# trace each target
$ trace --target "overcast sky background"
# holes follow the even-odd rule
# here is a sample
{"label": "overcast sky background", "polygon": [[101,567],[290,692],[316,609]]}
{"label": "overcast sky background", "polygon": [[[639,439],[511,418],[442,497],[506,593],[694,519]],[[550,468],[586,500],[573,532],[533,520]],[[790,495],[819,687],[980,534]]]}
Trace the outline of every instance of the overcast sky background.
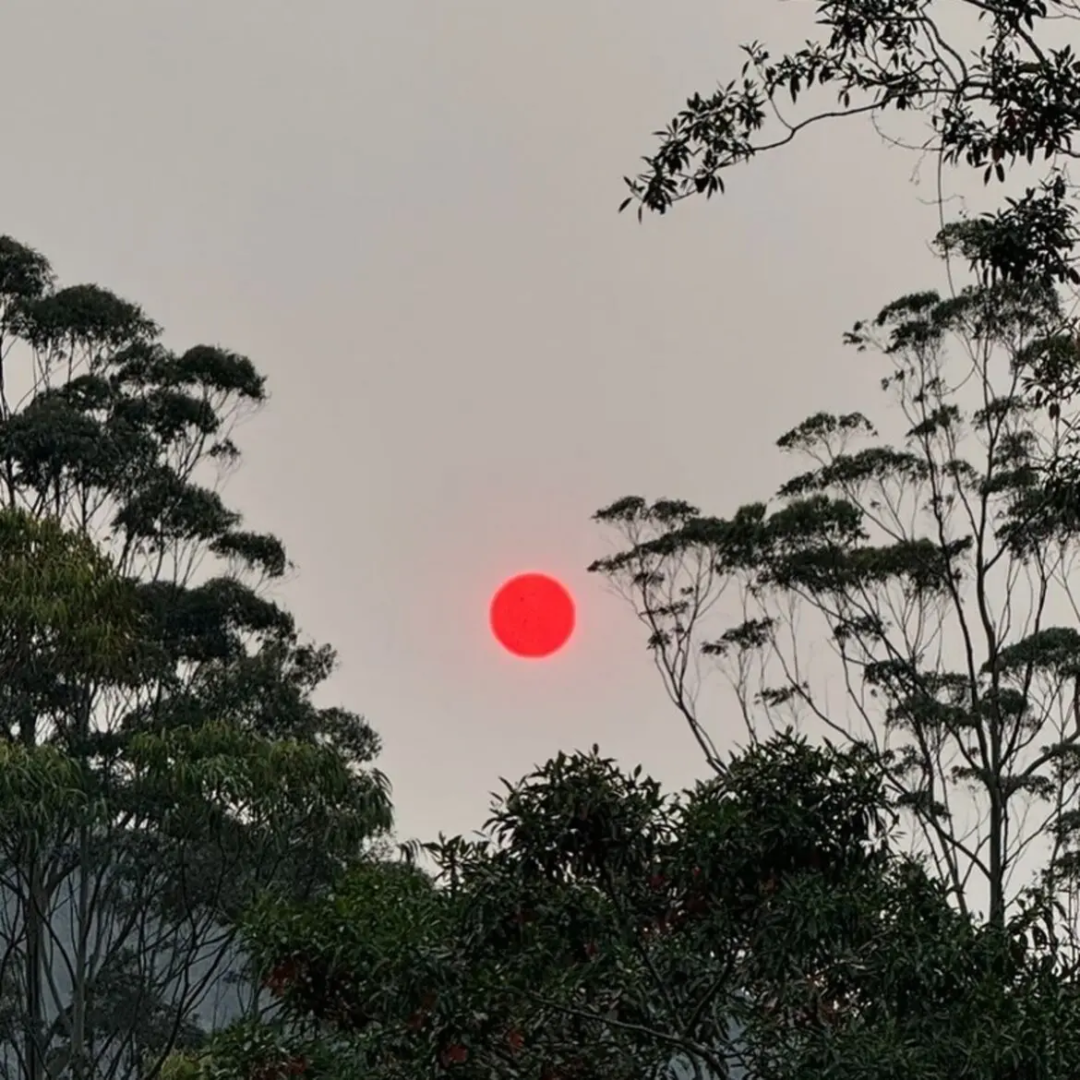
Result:
{"label": "overcast sky background", "polygon": [[[931,167],[913,187],[914,156],[885,148],[866,121],[829,126],[728,176],[729,194],[640,224],[615,210],[652,137],[691,94],[738,75],[740,41],[795,46],[812,32],[812,5],[751,0],[306,0],[99,0],[89,3],[6,0],[0,20],[4,163],[0,171],[0,230],[44,252],[65,285],[91,280],[143,305],[175,349],[206,341],[247,354],[270,379],[271,404],[238,433],[246,461],[225,493],[253,528],[279,533],[299,571],[281,593],[307,633],[338,648],[342,665],[323,698],[363,712],[382,735],[402,838],[479,828],[501,775],[514,780],[561,749],[600,748],[678,787],[704,773],[699,753],[665,697],[632,612],[584,568],[608,546],[591,513],[624,494],[683,497],[718,515],[771,494],[792,469],[772,447],[777,436],[814,410],[877,409],[877,365],[840,345],[841,332],[901,293],[942,284],[926,245],[935,225]],[[489,595],[506,576],[531,568],[561,576],[578,598],[579,631],[554,660],[525,663],[499,651],[486,626]],[[702,707],[722,748],[743,734],[733,703],[718,685]]]}

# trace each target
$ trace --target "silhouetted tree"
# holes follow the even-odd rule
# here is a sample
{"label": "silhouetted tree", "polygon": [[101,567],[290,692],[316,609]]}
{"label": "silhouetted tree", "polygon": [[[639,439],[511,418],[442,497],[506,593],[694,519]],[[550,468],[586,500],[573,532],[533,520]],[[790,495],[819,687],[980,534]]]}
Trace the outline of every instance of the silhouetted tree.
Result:
{"label": "silhouetted tree", "polygon": [[260,890],[272,884],[288,897],[313,896],[390,826],[389,786],[370,763],[379,749],[374,731],[353,712],[315,706],[311,696],[333,669],[333,650],[307,643],[266,590],[289,566],[280,540],[247,530],[216,490],[239,456],[230,431],[238,417],[265,400],[264,381],[248,359],[220,348],[198,345],[177,356],[159,344],[159,330],[137,307],[94,285],[57,288],[46,258],[10,238],[0,236],[0,747],[16,769],[0,791],[0,1055],[0,1071],[16,1069],[25,1080],[96,1080],[118,1076],[154,1076],[173,1045],[199,1042],[198,1007],[221,973],[244,963],[235,950],[235,919]]}
{"label": "silhouetted tree", "polygon": [[1035,1080],[1071,1079],[1080,1046],[1079,988],[1045,947],[1046,913],[1032,904],[999,932],[959,912],[919,863],[892,850],[893,813],[870,752],[819,747],[786,733],[729,760],[724,775],[673,798],[638,769],[628,775],[597,753],[560,755],[507,791],[479,840],[443,839],[427,847],[438,867],[434,879],[403,863],[363,867],[346,875],[332,894],[310,904],[257,904],[245,924],[245,939],[289,1017],[316,1023],[306,1038],[270,1025],[240,1024],[216,1037],[203,1053],[173,1057],[175,1077],[239,1080],[294,1074],[315,1080],[526,1077],[640,1080],[682,1076],[776,1080],[1022,1076]]}
{"label": "silhouetted tree", "polygon": [[[1055,291],[1047,286],[1003,284],[970,287],[951,300],[923,292],[889,304],[870,325],[858,324],[846,340],[861,350],[876,349],[884,359],[881,384],[903,426],[897,442],[884,438],[863,414],[815,413],[776,444],[807,462],[771,502],[742,506],[729,518],[707,517],[683,501],[624,498],[595,515],[622,536],[624,549],[593,564],[635,607],[670,695],[714,766],[719,763],[695,694],[701,656],[726,674],[751,735],[792,721],[840,734],[880,750],[889,788],[918,826],[923,843],[960,906],[968,906],[972,884],[987,898],[991,922],[1003,926],[1010,903],[1032,884],[1063,905],[1062,928],[1075,933],[1077,909],[1080,769],[1080,645],[1070,571],[1080,542],[1077,490],[1056,472],[1067,440],[1061,419],[1047,418],[1020,390],[1024,373],[1076,348]],[[1031,859],[1027,881],[1015,876],[1024,857]]]}
{"label": "silhouetted tree", "polygon": [[[1080,5],[1071,0],[814,0],[815,32],[802,47],[777,57],[760,41],[741,46],[746,58],[740,74],[707,94],[696,93],[658,135],[659,143],[640,175],[626,180],[630,193],[622,205],[662,213],[686,197],[724,192],[724,170],[789,144],[805,129],[851,117],[872,118],[879,130],[896,114],[925,121],[925,139],[910,144],[898,135],[885,135],[891,143],[937,157],[942,165],[974,169],[986,183],[1005,181],[1017,165],[1038,167],[1042,175],[1018,197],[1007,198],[1000,210],[952,224],[946,234],[949,248],[967,260],[982,284],[1035,282],[1043,286],[1077,285],[1075,207],[1065,167],[1077,152],[1073,142],[1080,128],[1080,60],[1063,32],[1080,21]],[[1031,390],[1060,405],[1080,390],[1080,371],[1071,356],[1066,366],[1043,370]],[[807,106],[814,98],[827,100],[814,109]]]}

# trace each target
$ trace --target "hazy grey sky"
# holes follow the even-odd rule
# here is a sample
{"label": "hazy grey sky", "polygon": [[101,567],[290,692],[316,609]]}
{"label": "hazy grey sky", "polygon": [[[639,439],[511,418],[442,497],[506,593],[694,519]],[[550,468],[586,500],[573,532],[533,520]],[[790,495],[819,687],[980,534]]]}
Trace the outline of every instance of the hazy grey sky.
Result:
{"label": "hazy grey sky", "polygon": [[[0,99],[4,104],[0,230],[46,253],[65,284],[94,280],[145,306],[175,348],[206,341],[246,353],[269,376],[272,403],[239,433],[246,460],[227,492],[253,527],[281,534],[300,571],[282,594],[308,633],[339,648],[341,667],[325,696],[365,713],[383,737],[402,837],[479,828],[500,774],[513,780],[560,749],[600,748],[677,786],[702,772],[693,743],[665,698],[632,613],[583,568],[606,548],[589,515],[622,494],[684,497],[717,514],[770,494],[789,469],[773,449],[774,438],[815,409],[873,407],[877,368],[839,343],[842,331],[900,293],[939,282],[925,245],[936,219],[909,181],[913,156],[885,149],[865,122],[830,127],[729,176],[729,195],[644,222],[615,214],[626,175],[688,95],[739,73],[738,43],[756,38],[792,45],[809,35],[812,5],[748,0],[292,0],[6,0],[0,18]],[[519,662],[500,652],[487,631],[487,599],[504,576],[533,568],[561,575],[579,599],[579,629],[570,647],[549,662]],[[703,707],[721,746],[742,730],[720,686]]]}

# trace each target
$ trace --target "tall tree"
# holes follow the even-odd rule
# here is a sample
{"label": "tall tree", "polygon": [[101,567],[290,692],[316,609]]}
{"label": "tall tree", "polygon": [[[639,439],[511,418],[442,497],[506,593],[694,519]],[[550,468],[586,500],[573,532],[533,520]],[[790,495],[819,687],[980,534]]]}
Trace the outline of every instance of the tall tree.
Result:
{"label": "tall tree", "polygon": [[[41,717],[65,708],[80,679],[90,677],[123,685],[130,683],[138,610],[133,589],[112,573],[108,563],[87,540],[64,532],[51,519],[39,523],[22,511],[3,510],[0,514],[0,709],[8,739],[0,747],[0,818],[5,866],[22,871],[3,883],[17,888],[23,898],[23,964],[18,964],[15,941],[7,940],[0,971],[0,990],[6,995],[2,1032],[24,1050],[28,1076],[44,1074],[43,984],[48,926],[45,907],[50,883],[44,858],[54,823],[61,818],[69,823],[93,813],[76,761],[53,746],[38,746],[35,729]],[[13,1004],[22,999],[25,1009]]]}
{"label": "tall tree", "polygon": [[[9,237],[0,238],[0,496],[16,569],[32,592],[11,597],[21,636],[9,637],[0,740],[31,762],[50,762],[78,777],[79,812],[70,809],[70,787],[41,789],[38,831],[30,841],[5,830],[0,846],[0,925],[7,1004],[0,1039],[5,1064],[30,1080],[154,1076],[173,1044],[200,1040],[199,1010],[209,987],[240,963],[233,922],[254,895],[270,884],[291,898],[314,895],[390,826],[388,784],[372,765],[378,739],[362,718],[343,709],[317,707],[311,697],[334,668],[333,650],[306,642],[267,590],[289,567],[277,538],[245,530],[217,490],[240,456],[230,434],[236,419],[265,401],[264,381],[247,358],[216,347],[196,346],[178,355],[160,345],[158,327],[136,306],[95,285],[57,287],[46,258]],[[78,558],[86,560],[88,580],[134,598],[136,617],[122,671],[102,668],[93,649],[110,641],[111,608],[92,600],[94,584],[80,585]],[[25,540],[38,527],[53,545],[76,544],[75,579],[51,570],[46,540]],[[25,814],[14,787],[0,815]]]}
{"label": "tall tree", "polygon": [[1001,282],[945,299],[931,292],[903,297],[846,336],[849,343],[884,357],[881,384],[901,422],[897,441],[883,437],[865,415],[816,413],[778,440],[780,449],[806,462],[771,502],[742,506],[729,518],[708,517],[683,501],[623,498],[595,515],[623,538],[623,549],[592,565],[634,604],[672,699],[715,768],[722,768],[695,694],[701,655],[727,676],[752,738],[778,724],[798,723],[874,746],[881,754],[886,782],[919,829],[916,834],[961,907],[982,899],[993,923],[1003,926],[1010,904],[1032,886],[1058,901],[1075,930],[1080,869],[1080,638],[1071,570],[1080,542],[1080,515],[1073,485],[1055,482],[1053,465],[1064,451],[1065,433],[1061,418],[1048,420],[1021,392],[1024,374],[1076,351],[1054,288]]}
{"label": "tall tree", "polygon": [[288,1014],[314,1022],[310,1033],[286,1035],[271,1026],[241,1024],[220,1035],[204,1053],[173,1058],[175,1078],[237,1080],[447,1077],[473,1080],[506,1077],[654,1080],[682,1079],[853,1080],[867,1076],[933,1080],[1020,1076],[1033,1080],[1069,1080],[1080,1045],[1080,988],[1045,947],[1046,915],[1035,906],[1017,914],[1002,934],[951,908],[944,890],[918,862],[893,850],[893,811],[869,751],[815,746],[786,732],[732,759],[723,775],[672,798],[639,769],[627,774],[597,752],[560,755],[506,791],[479,841],[454,838],[430,846],[438,871],[435,880],[406,865],[367,866],[345,875],[332,896],[302,905],[259,904],[244,923],[247,940]]}
{"label": "tall tree", "polygon": [[[896,113],[924,121],[925,139],[911,145],[898,135],[886,136],[891,142],[938,158],[939,198],[942,173],[954,166],[976,170],[985,183],[1006,181],[1017,165],[1042,171],[1022,195],[1005,199],[1003,208],[968,221],[953,237],[953,249],[970,263],[982,283],[1037,281],[1044,285],[1080,283],[1076,259],[1076,207],[1065,167],[1077,153],[1073,143],[1080,128],[1080,60],[1063,32],[1080,19],[1080,5],[1071,0],[814,0],[816,31],[803,47],[776,57],[760,41],[741,46],[746,58],[740,75],[708,94],[695,93],[658,135],[659,143],[640,175],[626,180],[630,193],[622,205],[663,214],[686,197],[724,192],[724,170],[791,143],[805,128],[852,117],[873,118],[881,130]],[[1080,387],[1080,369],[1071,360],[1040,388],[1057,402],[1071,398]],[[813,97],[833,99],[813,110],[805,106]]]}

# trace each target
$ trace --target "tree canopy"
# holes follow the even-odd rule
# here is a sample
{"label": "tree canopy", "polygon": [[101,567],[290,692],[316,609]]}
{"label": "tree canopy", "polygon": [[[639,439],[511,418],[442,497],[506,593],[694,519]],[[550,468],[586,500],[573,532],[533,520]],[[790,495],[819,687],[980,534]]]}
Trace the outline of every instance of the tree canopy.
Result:
{"label": "tree canopy", "polygon": [[[0,787],[0,1071],[17,1068],[27,1080],[99,1080],[138,1073],[152,1080],[173,1047],[197,1045],[206,1035],[198,1014],[209,989],[228,974],[243,976],[234,921],[268,884],[290,899],[314,895],[391,828],[388,782],[371,764],[380,747],[375,733],[360,715],[312,701],[336,663],[332,649],[303,639],[290,616],[268,593],[290,567],[280,540],[246,528],[218,491],[240,454],[230,434],[238,417],[265,401],[264,379],[246,356],[202,344],[177,354],[160,344],[160,329],[137,306],[96,285],[58,286],[45,256],[8,237],[0,237],[0,752],[4,762]],[[256,1015],[268,1005],[252,985],[248,1011]]]}
{"label": "tree canopy", "polygon": [[[630,192],[620,207],[664,214],[684,198],[725,192],[724,171],[791,143],[807,128],[855,117],[871,120],[889,142],[939,159],[939,199],[945,200],[942,178],[954,168],[974,171],[986,183],[1003,183],[1013,175],[1032,179],[1021,194],[1006,197],[1000,209],[949,223],[938,240],[969,263],[983,285],[1000,281],[1070,287],[1080,282],[1076,261],[1075,191],[1067,172],[1080,122],[1080,59],[1062,32],[1080,19],[1080,6],[1070,0],[813,0],[816,31],[802,47],[778,56],[758,40],[741,46],[745,58],[739,74],[708,94],[696,93],[656,136],[658,143],[639,175],[624,178]],[[1071,361],[1040,389],[1058,403],[1072,398],[1080,384],[1075,362]],[[920,121],[925,135],[914,143],[884,130],[900,114]]]}
{"label": "tree canopy", "polygon": [[1005,283],[966,288],[951,299],[926,291],[899,299],[846,335],[849,345],[881,356],[881,387],[893,404],[899,437],[890,440],[863,414],[814,413],[777,440],[779,449],[804,463],[771,500],[739,507],[729,518],[708,516],[680,499],[622,498],[596,514],[597,520],[621,535],[623,548],[591,566],[629,599],[642,622],[667,689],[715,769],[721,765],[696,702],[696,658],[703,656],[726,676],[751,733],[793,722],[871,745],[880,752],[886,780],[961,907],[982,896],[992,921],[1003,925],[1009,905],[1032,886],[1064,905],[1061,927],[1076,941],[1080,736],[1076,724],[1080,658],[1071,570],[1080,535],[1075,484],[1062,466],[1069,438],[1061,416],[1048,418],[1021,390],[1024,372],[1076,350],[1053,288]]}
{"label": "tree canopy", "polygon": [[244,922],[245,939],[287,1015],[313,1024],[304,1035],[241,1023],[215,1040],[205,1054],[175,1059],[176,1076],[266,1079],[295,1075],[330,1080],[352,1076],[655,1078],[671,1076],[782,1078],[905,1077],[1067,1077],[1080,1049],[1078,989],[1046,948],[1046,914],[1031,904],[1001,932],[958,911],[921,862],[894,850],[896,814],[868,749],[812,745],[788,731],[731,758],[723,775],[671,797],[638,768],[628,774],[597,752],[561,754],[505,792],[479,839],[443,838],[427,847],[436,867],[433,876],[401,862],[355,868],[325,898],[298,905],[259,903]]}
{"label": "tree canopy", "polygon": [[[984,181],[1005,181],[1007,167],[1040,160],[1053,178],[1073,153],[1072,141],[1080,121],[1080,66],[1069,43],[1056,48],[1064,21],[1080,19],[1080,8],[1071,0],[838,0],[813,0],[819,34],[798,49],[776,58],[760,41],[740,46],[745,58],[739,79],[729,81],[707,96],[695,93],[661,133],[658,151],[644,159],[648,168],[635,179],[625,179],[631,193],[623,206],[639,201],[641,208],[664,213],[676,202],[696,194],[724,192],[723,170],[791,142],[810,125],[855,116],[913,111],[926,121],[927,139],[914,149],[939,153],[947,164],[963,164],[980,171]],[[1073,213],[1051,184],[1042,192],[1051,199],[1031,198],[1023,204],[1034,224],[1066,226]],[[1080,280],[1055,258],[1069,252],[1051,247],[1040,252],[1044,283]],[[788,120],[784,105],[797,106],[800,97],[832,96],[838,106]],[[1007,277],[1021,278],[1036,265],[1011,262],[1003,249],[986,264]],[[1021,207],[1013,204],[1011,220],[1025,220]]]}

